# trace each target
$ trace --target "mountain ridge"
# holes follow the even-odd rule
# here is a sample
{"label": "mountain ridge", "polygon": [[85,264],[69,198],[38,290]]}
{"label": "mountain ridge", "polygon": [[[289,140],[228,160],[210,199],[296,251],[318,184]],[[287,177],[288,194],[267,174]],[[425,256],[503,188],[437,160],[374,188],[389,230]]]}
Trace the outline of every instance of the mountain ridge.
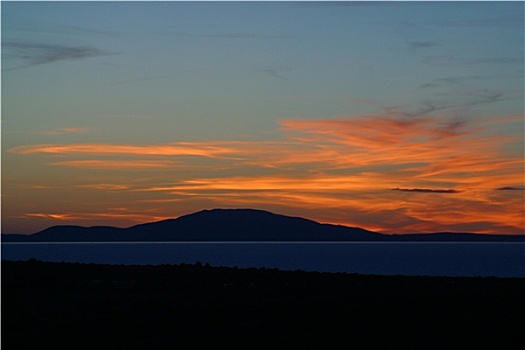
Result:
{"label": "mountain ridge", "polygon": [[520,242],[525,241],[525,235],[491,235],[468,233],[452,233],[448,232],[417,234],[390,235],[369,231],[362,228],[320,223],[306,218],[282,215],[256,209],[207,209],[171,219],[139,224],[126,228],[107,226],[95,226],[89,227],[70,225],[53,226],[30,235],[10,234],[2,234],[2,242],[149,242],[164,241],[168,242],[215,241],[276,242],[282,241],[299,242],[372,242],[381,241],[404,242],[410,241],[435,242],[443,241],[454,242],[462,241],[475,242],[494,242],[503,241]]}

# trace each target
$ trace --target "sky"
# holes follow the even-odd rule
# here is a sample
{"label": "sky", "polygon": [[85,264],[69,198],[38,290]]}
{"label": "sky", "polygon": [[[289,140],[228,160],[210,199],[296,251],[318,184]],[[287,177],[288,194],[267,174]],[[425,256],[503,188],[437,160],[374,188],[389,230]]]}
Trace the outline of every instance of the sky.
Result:
{"label": "sky", "polygon": [[211,208],[252,208],[392,234],[439,232],[464,232],[514,234],[524,233],[524,2],[28,2],[2,1],[2,114],[1,119],[2,203],[2,232],[30,234],[54,225],[106,225],[122,227],[171,218]]}

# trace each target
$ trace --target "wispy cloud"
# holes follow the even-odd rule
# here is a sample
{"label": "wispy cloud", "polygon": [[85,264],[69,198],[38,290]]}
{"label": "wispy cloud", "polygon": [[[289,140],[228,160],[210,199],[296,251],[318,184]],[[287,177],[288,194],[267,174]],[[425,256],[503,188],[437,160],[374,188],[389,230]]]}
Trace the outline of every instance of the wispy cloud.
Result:
{"label": "wispy cloud", "polygon": [[103,212],[90,212],[86,213],[72,212],[48,213],[44,212],[25,213],[23,217],[49,219],[55,221],[71,222],[72,221],[89,221],[87,222],[97,221],[102,222],[107,221],[112,223],[116,221],[121,223],[131,225],[146,222],[164,220],[170,218],[165,216],[157,215],[153,212],[147,212],[136,210],[132,210],[124,208],[113,208],[113,210],[109,209]]}
{"label": "wispy cloud", "polygon": [[77,168],[96,169],[106,169],[113,170],[117,169],[136,170],[158,169],[163,168],[169,168],[174,166],[175,162],[167,160],[72,160],[70,161],[62,161],[49,163],[52,165],[64,166]]}
{"label": "wispy cloud", "polygon": [[[392,117],[369,115],[371,116],[354,117],[326,120],[285,120],[280,123],[288,130],[329,137],[334,142],[351,145],[357,147],[374,148],[378,146],[388,146],[392,148],[397,145],[404,144],[408,145],[413,144],[422,145],[428,141],[437,141],[462,136],[470,132],[466,127],[464,122],[450,119],[427,117],[414,118]],[[387,113],[396,114],[405,114],[389,109]]]}
{"label": "wispy cloud", "polygon": [[89,132],[90,130],[89,128],[79,127],[70,127],[68,128],[61,128],[53,130],[43,131],[39,131],[35,132],[35,133],[43,135],[53,135],[74,134],[83,134]]}
{"label": "wispy cloud", "polygon": [[423,84],[418,87],[420,88],[425,88],[446,87],[452,85],[465,83],[470,81],[484,79],[480,76],[476,76],[471,75],[467,76],[464,76],[448,77],[436,79],[429,83]]}
{"label": "wispy cloud", "polygon": [[3,69],[3,71],[7,71],[31,67],[36,65],[47,64],[59,61],[76,60],[93,57],[108,55],[108,52],[93,47],[85,46],[71,46],[56,44],[48,44],[10,41],[2,44],[3,55],[7,58],[14,58],[26,63],[19,66]]}
{"label": "wispy cloud", "polygon": [[295,5],[303,7],[366,7],[387,6],[393,6],[400,5],[400,2],[388,1],[368,1],[314,1],[296,2]]}
{"label": "wispy cloud", "polygon": [[452,189],[435,189],[415,188],[395,188],[391,190],[405,192],[427,193],[437,193],[442,194],[440,193],[448,194],[459,193],[460,191]]}
{"label": "wispy cloud", "polygon": [[2,28],[5,34],[13,37],[13,33],[24,32],[32,36],[45,34],[65,36],[66,35],[72,36],[77,38],[81,36],[112,36],[117,34],[116,32],[99,28],[92,28],[66,24],[55,21],[37,21],[26,18],[20,22],[20,18],[14,19],[7,16],[2,22]]}
{"label": "wispy cloud", "polygon": [[261,33],[245,33],[237,32],[235,33],[215,33],[193,34],[185,34],[185,36],[204,38],[229,39],[283,39],[288,37],[284,35],[267,34]]}
{"label": "wispy cloud", "polygon": [[[413,107],[399,106],[390,106],[385,108],[385,113],[392,116],[400,116],[412,118],[422,118],[435,112],[452,111],[461,108],[466,108],[486,104],[496,103],[517,98],[519,98],[524,93],[521,91],[507,91],[484,89],[464,89],[445,93],[440,93],[440,100],[436,97],[422,102],[417,106]],[[437,84],[426,84],[419,87],[437,87]]]}
{"label": "wispy cloud", "polygon": [[433,23],[439,26],[450,27],[494,27],[509,26],[518,25],[523,27],[523,16],[519,15],[514,16],[497,17],[487,18],[462,19],[454,20],[445,20]]}
{"label": "wispy cloud", "polygon": [[21,146],[10,149],[10,152],[14,153],[25,154],[43,153],[54,154],[73,154],[96,155],[129,155],[142,156],[146,155],[153,156],[192,156],[215,157],[223,157],[240,153],[238,149],[226,143],[218,143],[204,142],[200,143],[180,142],[179,143],[152,145],[129,145],[107,144],[47,144],[28,146]]}
{"label": "wispy cloud", "polygon": [[62,128],[58,130],[65,133],[85,133],[89,130],[88,128],[76,127],[72,127],[70,128]]}
{"label": "wispy cloud", "polygon": [[110,191],[125,190],[131,188],[129,187],[131,186],[122,184],[104,183],[98,183],[94,184],[79,185],[76,187],[83,188],[93,189],[97,190]]}
{"label": "wispy cloud", "polygon": [[291,69],[291,67],[270,67],[272,68],[267,68],[262,70],[262,72],[267,74],[272,77],[284,80],[286,80],[286,76],[285,78],[284,74],[290,71]]}

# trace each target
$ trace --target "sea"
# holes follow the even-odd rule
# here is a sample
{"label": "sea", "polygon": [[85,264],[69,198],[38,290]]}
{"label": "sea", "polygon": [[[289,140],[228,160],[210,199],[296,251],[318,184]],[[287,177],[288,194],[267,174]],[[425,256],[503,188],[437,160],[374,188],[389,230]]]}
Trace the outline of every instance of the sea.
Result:
{"label": "sea", "polygon": [[487,242],[473,243],[443,242],[314,242],[157,242],[117,243],[113,242],[83,243],[1,243],[1,260],[20,261],[34,259],[53,262],[66,262],[137,265],[190,264],[209,264],[213,266],[221,266],[245,268],[276,268],[281,270],[355,273],[377,275],[465,276],[504,277],[525,277],[525,243],[501,243]]}

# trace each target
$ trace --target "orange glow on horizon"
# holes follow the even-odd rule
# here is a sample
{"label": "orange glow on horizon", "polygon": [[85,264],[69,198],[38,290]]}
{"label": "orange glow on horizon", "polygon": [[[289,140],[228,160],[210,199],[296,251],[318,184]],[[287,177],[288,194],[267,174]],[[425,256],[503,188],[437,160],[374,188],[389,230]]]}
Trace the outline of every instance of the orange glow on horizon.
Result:
{"label": "orange glow on horizon", "polygon": [[[147,176],[134,178],[123,173],[104,182],[76,183],[71,186],[85,191],[111,192],[113,196],[125,196],[137,206],[158,210],[154,215],[120,212],[81,214],[26,214],[27,216],[67,221],[104,220],[118,219],[139,222],[148,222],[155,218],[173,217],[173,207],[180,214],[183,207],[250,207],[296,213],[305,212],[307,217],[322,222],[355,226],[386,233],[405,233],[443,231],[470,231],[482,233],[522,233],[525,229],[523,203],[523,155],[507,147],[524,142],[520,135],[488,134],[482,121],[473,129],[466,123],[444,118],[430,117],[409,119],[380,116],[363,116],[324,120],[285,120],[281,122],[283,138],[273,141],[227,141],[181,142],[151,145],[85,144],[46,144],[16,147],[9,150],[11,154],[48,156],[50,165],[70,168],[76,171],[107,170],[108,177],[120,170],[148,170]],[[486,119],[487,125],[506,118],[515,123],[515,116]],[[499,188],[513,188],[507,192]],[[95,192],[85,194],[95,196]]]}

